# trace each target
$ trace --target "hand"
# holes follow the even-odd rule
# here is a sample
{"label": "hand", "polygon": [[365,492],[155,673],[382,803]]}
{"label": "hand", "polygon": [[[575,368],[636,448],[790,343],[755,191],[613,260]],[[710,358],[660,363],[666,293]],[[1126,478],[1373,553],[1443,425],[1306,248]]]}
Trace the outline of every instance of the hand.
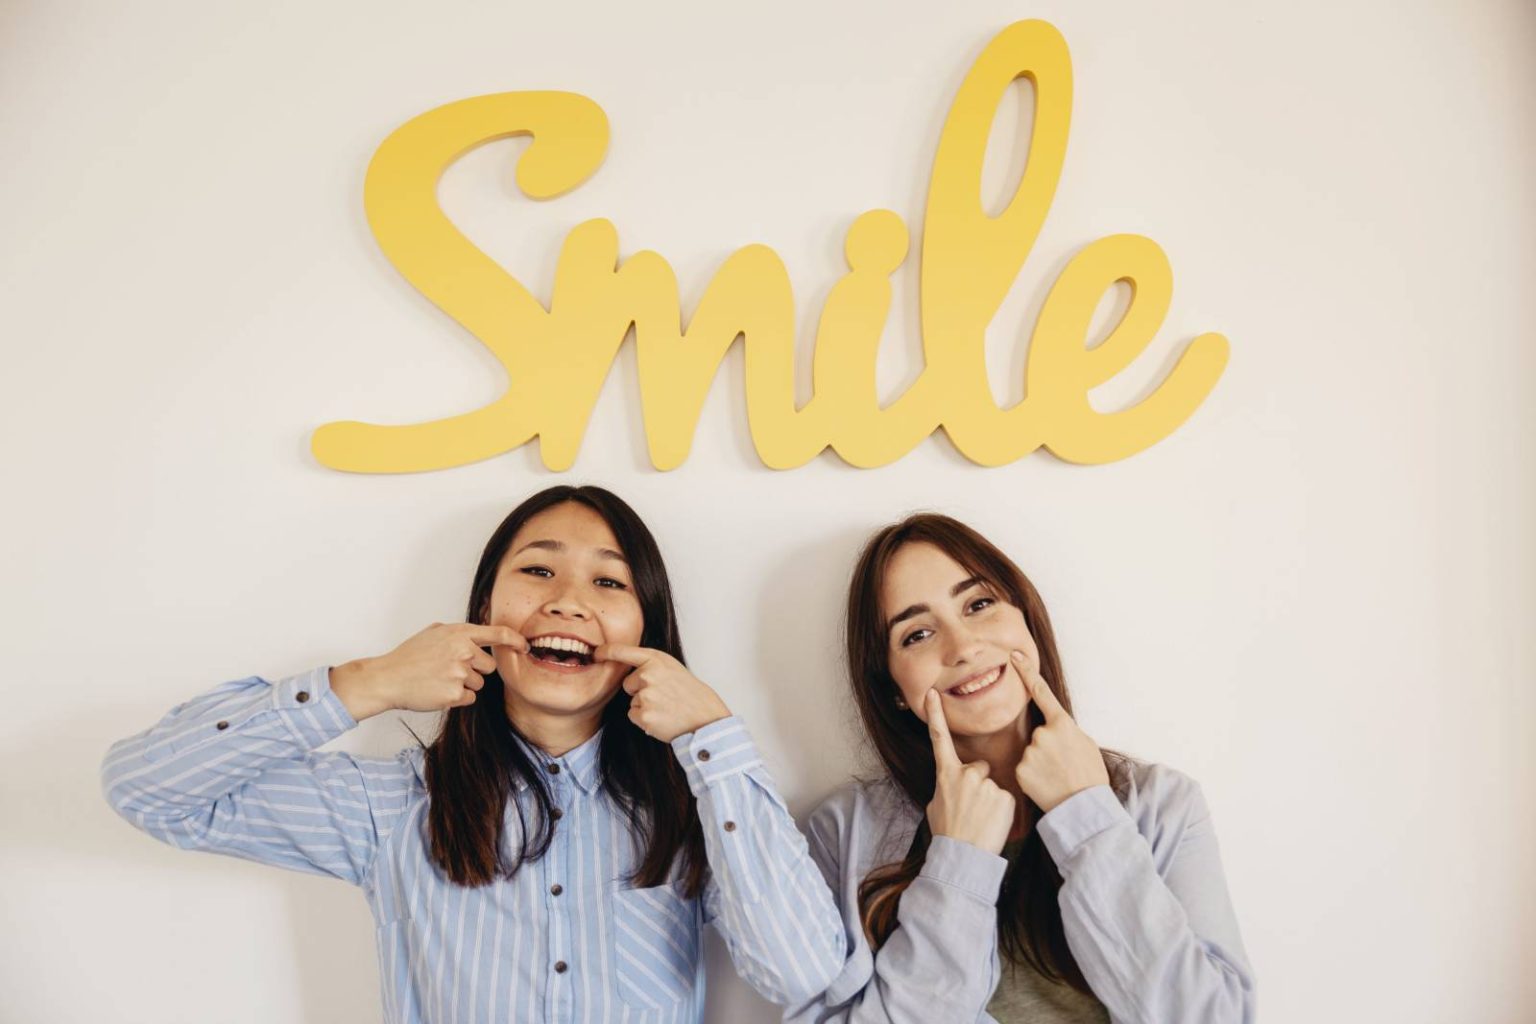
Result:
{"label": "hand", "polygon": [[331,688],[357,721],[390,710],[434,711],[471,705],[484,684],[484,676],[496,670],[496,660],[484,647],[503,646],[526,654],[528,641],[511,627],[461,623],[451,624],[436,623],[415,634],[386,655],[349,662],[330,670]]}
{"label": "hand", "polygon": [[631,698],[628,716],[642,731],[659,740],[666,742],[730,715],[730,710],[712,689],[693,675],[680,661],[661,651],[631,645],[603,644],[594,653],[594,660],[619,662],[633,667],[621,684]]}
{"label": "hand", "polygon": [[1013,665],[1023,679],[1030,698],[1042,712],[1046,722],[1035,727],[1015,772],[1020,789],[1046,814],[1075,793],[1095,786],[1110,784],[1101,749],[1076,723],[1059,702],[1033,663],[1019,650],[1012,654]]}
{"label": "hand", "polygon": [[986,762],[961,763],[954,747],[938,690],[929,690],[923,701],[933,748],[936,773],[935,793],[927,809],[927,817],[932,835],[942,835],[971,844],[993,854],[1001,854],[1013,824],[1015,812],[1015,798],[989,778],[990,769]]}

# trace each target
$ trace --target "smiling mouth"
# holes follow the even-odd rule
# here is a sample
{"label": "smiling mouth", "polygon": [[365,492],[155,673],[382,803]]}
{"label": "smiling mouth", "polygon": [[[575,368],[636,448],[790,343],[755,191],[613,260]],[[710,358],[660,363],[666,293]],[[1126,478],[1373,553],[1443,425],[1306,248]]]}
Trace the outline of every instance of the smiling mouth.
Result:
{"label": "smiling mouth", "polygon": [[945,695],[955,698],[963,698],[970,697],[983,692],[995,685],[1002,676],[1005,666],[999,666],[991,670],[944,691]]}
{"label": "smiling mouth", "polygon": [[593,664],[594,648],[585,642],[567,637],[548,635],[530,638],[528,653],[530,659],[547,665],[565,668],[583,668]]}

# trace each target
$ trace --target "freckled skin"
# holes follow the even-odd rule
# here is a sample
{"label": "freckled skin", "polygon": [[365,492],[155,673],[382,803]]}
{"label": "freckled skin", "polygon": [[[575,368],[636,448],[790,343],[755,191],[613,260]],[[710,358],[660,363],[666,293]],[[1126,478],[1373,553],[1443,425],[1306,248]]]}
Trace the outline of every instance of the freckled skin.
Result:
{"label": "freckled skin", "polygon": [[[596,648],[603,644],[638,644],[643,632],[643,619],[627,564],[602,552],[619,550],[619,544],[604,519],[588,507],[572,502],[550,508],[529,519],[516,534],[500,566],[490,598],[488,623],[512,627],[527,638],[551,632],[578,637]],[[630,668],[619,662],[598,662],[577,673],[554,671],[519,651],[496,649],[497,670],[505,685],[507,713],[515,724],[551,717],[596,720]],[[526,547],[536,541],[557,541],[564,550]]]}
{"label": "freckled skin", "polygon": [[[1033,663],[1038,663],[1038,650],[1020,609],[1008,603],[983,582],[952,596],[951,589],[972,575],[933,544],[915,542],[902,546],[890,560],[880,595],[882,617],[888,619],[914,605],[927,605],[929,610],[899,623],[888,635],[889,668],[905,703],[925,722],[924,698],[929,689],[939,689],[950,732],[959,740],[984,738],[1016,728],[1029,703],[1024,683],[1009,659],[1012,651],[1022,649]],[[982,671],[1002,666],[1003,676],[986,691],[962,699],[943,692]]]}

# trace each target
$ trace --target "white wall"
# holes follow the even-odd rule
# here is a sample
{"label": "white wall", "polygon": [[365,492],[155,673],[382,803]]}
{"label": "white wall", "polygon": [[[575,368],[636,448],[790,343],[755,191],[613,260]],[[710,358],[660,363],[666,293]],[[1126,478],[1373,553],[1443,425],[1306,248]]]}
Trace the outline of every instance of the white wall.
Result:
{"label": "white wall", "polygon": [[[0,5],[0,291],[4,712],[0,719],[0,1020],[369,1022],[378,1014],[368,912],[345,885],[162,848],[113,818],[97,793],[96,768],[105,745],[214,681],[382,651],[430,620],[459,615],[478,548],[513,502],[556,479],[602,482],[629,498],[657,530],[675,574],[691,663],[752,724],[794,809],[805,812],[856,764],[836,646],[839,602],[856,544],[874,526],[923,505],[961,514],[1000,541],[1036,579],[1055,613],[1083,724],[1102,742],[1186,769],[1206,785],[1267,1021],[1517,1021],[1536,1013],[1536,815],[1533,492],[1536,173],[1536,9],[1521,0],[1253,4],[808,2],[523,5],[327,2]],[[325,471],[307,455],[308,431],[331,418],[410,422],[474,408],[498,393],[497,364],[397,277],[373,245],[361,213],[361,176],[375,145],[403,119],[448,100],[510,89],[575,89],[602,103],[614,125],[611,153],[596,179],[565,199],[534,207],[509,184],[514,142],[478,150],[445,177],[444,206],[484,247],[543,295],[565,230],[592,215],[615,220],[625,252],[653,247],[674,262],[690,305],[730,249],[761,240],[784,256],[806,326],[841,269],[842,230],[862,210],[887,205],[919,225],[933,146],[955,85],[993,32],[1027,15],[1053,20],[1072,45],[1078,89],[1059,200],[993,338],[997,394],[1016,400],[1023,357],[1013,338],[1071,251],[1112,231],[1144,232],[1166,248],[1176,273],[1173,311],[1151,357],[1132,368],[1124,394],[1146,387],[1193,334],[1218,329],[1232,338],[1232,365],[1209,402],[1170,440],[1118,465],[1073,468],[1042,453],[1003,469],[978,469],[937,438],[890,467],[858,472],[827,456],[790,473],[762,468],[746,435],[739,350],[726,362],[685,467],[660,475],[644,459],[632,351],[609,379],[574,473],[549,475],[531,450],[441,474],[370,478]],[[917,373],[914,280],[908,267],[881,374],[892,391]],[[714,950],[711,1020],[774,1020]],[[409,739],[395,721],[373,720],[345,743],[383,753]]]}

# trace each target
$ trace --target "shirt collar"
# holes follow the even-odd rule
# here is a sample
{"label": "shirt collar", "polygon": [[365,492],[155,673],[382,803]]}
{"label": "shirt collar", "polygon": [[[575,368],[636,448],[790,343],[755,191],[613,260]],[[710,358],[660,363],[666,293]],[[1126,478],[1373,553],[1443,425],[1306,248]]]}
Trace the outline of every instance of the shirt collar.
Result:
{"label": "shirt collar", "polygon": [[[598,785],[602,729],[600,729],[586,741],[557,758],[553,758],[541,749],[514,733],[514,737],[531,760],[536,770],[547,772],[552,776],[557,773],[550,772],[550,765],[558,764],[560,773],[569,775],[583,791],[590,794]],[[519,777],[515,782],[515,788],[520,791],[526,788],[526,782]]]}

